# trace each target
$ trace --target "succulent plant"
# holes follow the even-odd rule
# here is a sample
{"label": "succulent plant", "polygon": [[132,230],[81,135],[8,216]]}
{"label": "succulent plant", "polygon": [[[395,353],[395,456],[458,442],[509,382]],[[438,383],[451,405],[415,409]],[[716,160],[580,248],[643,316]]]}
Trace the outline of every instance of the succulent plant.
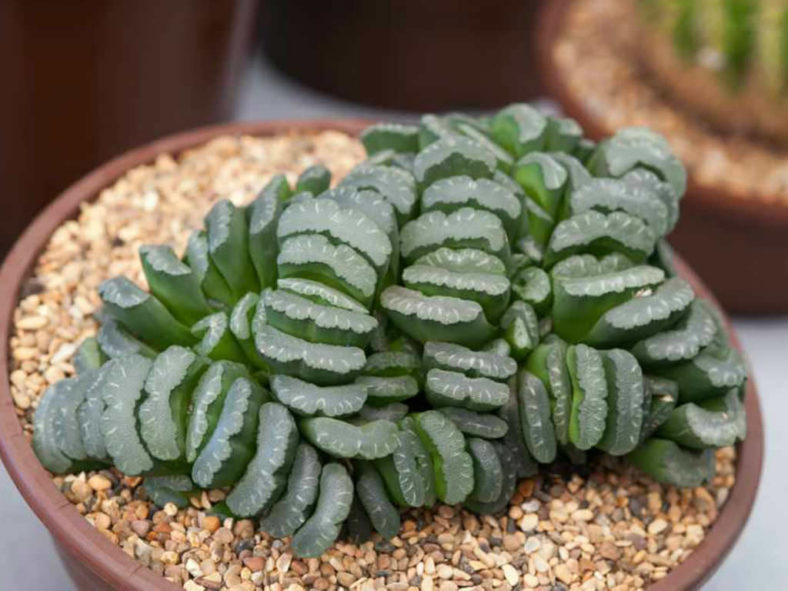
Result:
{"label": "succulent plant", "polygon": [[720,72],[722,78],[731,89],[737,90],[750,80],[757,79],[762,88],[767,89],[773,94],[781,94],[788,84],[788,5],[782,0],[639,0],[647,20],[671,38],[676,52],[685,60],[700,63]]}
{"label": "succulent plant", "polygon": [[506,508],[519,479],[562,457],[584,463],[588,454],[623,456],[658,481],[695,487],[714,475],[714,449],[743,439],[745,365],[728,342],[716,310],[674,273],[665,236],[675,224],[686,175],[664,140],[643,128],[626,129],[595,146],[572,120],[548,117],[528,105],[516,103],[490,117],[424,116],[420,125],[377,124],[361,134],[369,157],[332,187],[326,168],[308,168],[292,189],[283,175],[275,177],[246,208],[219,201],[191,237],[183,260],[168,246],[147,246],[139,250],[149,292],[120,276],[100,285],[103,308],[99,333],[82,344],[75,360],[80,373],[48,388],[35,413],[34,447],[44,467],[58,474],[111,465],[129,475],[145,475],[144,485],[153,502],[183,504],[202,489],[229,487],[219,513],[260,518],[261,529],[277,537],[291,536],[295,553],[311,557],[326,551],[345,525],[351,539],[363,539],[373,529],[388,538],[399,530],[401,508],[460,503],[477,513],[493,513]]}

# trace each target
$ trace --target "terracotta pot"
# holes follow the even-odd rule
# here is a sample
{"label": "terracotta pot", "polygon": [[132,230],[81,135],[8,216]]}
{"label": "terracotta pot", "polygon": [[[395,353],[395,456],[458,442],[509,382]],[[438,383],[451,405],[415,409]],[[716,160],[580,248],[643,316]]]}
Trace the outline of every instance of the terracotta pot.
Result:
{"label": "terracotta pot", "polygon": [[263,12],[263,47],[272,60],[283,72],[319,90],[350,100],[388,108],[421,112],[457,108],[489,108],[538,96],[538,78],[534,73],[534,43],[536,14],[544,0],[485,0],[481,2],[450,0],[346,0],[342,2],[326,2],[322,0],[266,0]]}
{"label": "terracotta pot", "polygon": [[108,158],[132,147],[170,133],[230,119],[235,93],[249,50],[249,42],[255,27],[258,0],[146,0],[103,2],[80,0],[53,2],[42,0],[5,0],[0,3],[0,66],[6,90],[0,94],[0,201],[4,213],[0,221],[0,255],[4,254],[32,217],[68,185]]}
{"label": "terracotta pot", "polygon": [[[12,331],[12,319],[20,290],[53,231],[64,221],[77,215],[80,203],[94,199],[100,191],[133,167],[151,162],[160,153],[178,153],[220,135],[234,134],[273,135],[295,130],[303,132],[330,128],[354,134],[362,129],[366,122],[354,120],[290,121],[234,124],[207,128],[173,136],[132,151],[102,166],[69,188],[38,217],[17,242],[0,270],[0,342],[0,454],[9,474],[28,503],[51,533],[79,588],[92,590],[110,588],[140,591],[177,591],[178,587],[133,560],[91,526],[55,487],[48,472],[43,469],[23,435],[9,391],[9,337]],[[699,548],[684,562],[658,583],[651,587],[651,591],[674,591],[697,588],[720,564],[738,537],[749,515],[758,486],[763,456],[763,435],[761,415],[755,384],[750,380],[746,399],[748,437],[739,447],[737,479],[728,499],[711,531]],[[693,272],[678,259],[678,267],[702,297],[712,296]],[[736,337],[732,334],[733,343],[739,347]]]}
{"label": "terracotta pot", "polygon": [[[788,312],[788,208],[775,200],[748,200],[735,196],[725,189],[697,184],[690,176],[685,197],[682,201],[680,222],[669,239],[705,280],[729,312],[763,314]],[[545,89],[561,106],[564,112],[578,121],[587,135],[596,139],[606,138],[615,132],[595,117],[571,91],[553,61],[553,47],[561,29],[563,14],[572,0],[554,0],[542,11],[538,28],[539,63]]]}

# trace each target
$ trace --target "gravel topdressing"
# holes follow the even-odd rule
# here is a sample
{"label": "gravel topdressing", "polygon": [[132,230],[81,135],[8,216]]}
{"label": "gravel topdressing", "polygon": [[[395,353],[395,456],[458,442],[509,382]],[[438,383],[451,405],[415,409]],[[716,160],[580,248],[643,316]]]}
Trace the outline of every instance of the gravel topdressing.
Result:
{"label": "gravel topdressing", "polygon": [[[735,453],[731,447],[717,451],[717,476],[709,486],[683,490],[658,484],[619,463],[592,464],[575,473],[564,466],[554,466],[537,477],[521,481],[506,516],[483,518],[449,506],[407,512],[399,535],[389,542],[378,537],[360,546],[340,542],[320,559],[293,559],[286,540],[275,540],[257,531],[253,520],[222,520],[207,511],[225,497],[223,490],[205,492],[183,511],[172,504],[156,508],[147,499],[141,477],[125,477],[113,469],[54,478],[54,482],[87,520],[128,554],[187,590],[328,589],[456,590],[460,588],[567,590],[638,589],[664,577],[702,542],[734,483]],[[95,289],[102,280],[121,273],[146,286],[137,255],[138,246],[149,243],[170,243],[181,253],[190,230],[200,225],[204,214],[219,199],[228,198],[238,205],[250,201],[274,173],[285,172],[292,182],[302,169],[321,161],[339,178],[364,157],[360,143],[345,134],[328,131],[310,135],[288,135],[271,138],[223,137],[174,158],[164,154],[151,164],[133,169],[90,204],[84,204],[77,220],[65,222],[53,235],[25,286],[15,316],[15,327],[11,342],[11,392],[26,435],[31,436],[33,412],[45,387],[75,372],[70,362],[80,340],[95,333],[98,326],[92,316],[101,304]]]}
{"label": "gravel topdressing", "polygon": [[582,102],[583,108],[606,129],[612,130],[631,125],[645,125],[664,135],[687,168],[690,177],[697,185],[713,188],[722,188],[739,198],[788,204],[788,153],[785,149],[743,136],[718,133],[710,129],[696,116],[677,107],[639,67],[634,48],[640,41],[637,20],[630,2],[618,0],[586,0],[568,3],[559,35],[552,49],[556,72],[571,95]]}

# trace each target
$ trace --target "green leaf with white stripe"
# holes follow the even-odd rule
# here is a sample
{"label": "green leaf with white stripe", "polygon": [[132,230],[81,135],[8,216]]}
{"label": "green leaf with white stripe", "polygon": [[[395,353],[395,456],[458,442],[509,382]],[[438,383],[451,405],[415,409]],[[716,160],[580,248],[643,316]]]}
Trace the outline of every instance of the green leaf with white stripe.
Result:
{"label": "green leaf with white stripe", "polygon": [[470,377],[482,377],[505,382],[517,372],[517,364],[515,360],[507,355],[501,355],[497,353],[488,351],[475,351],[457,344],[444,342],[429,341],[424,345],[423,356],[423,361],[425,368],[437,368],[461,372]]}
{"label": "green leaf with white stripe", "polygon": [[470,437],[467,441],[467,449],[472,458],[474,486],[468,497],[468,500],[484,503],[494,502],[500,495],[503,489],[504,474],[502,466],[494,445],[490,442],[480,438]]}
{"label": "green leaf with white stripe", "polygon": [[[261,404],[267,401],[268,395],[260,386],[245,378],[238,378],[230,387],[225,398],[219,419],[207,442],[195,460],[192,467],[192,480],[203,489],[224,487],[236,483],[243,474],[254,454],[255,436],[259,429],[258,414]],[[234,507],[230,507],[234,514],[241,515]]]}
{"label": "green leaf with white stripe", "polygon": [[498,275],[507,275],[506,265],[501,259],[482,250],[470,248],[453,249],[445,247],[441,247],[416,259],[413,265],[422,265],[441,268],[455,273],[478,273]]}
{"label": "green leaf with white stripe", "polygon": [[474,483],[472,458],[465,448],[465,438],[449,419],[437,411],[432,410],[415,415],[414,428],[431,456],[434,472],[436,494],[441,501],[450,505],[463,502],[473,490]]}
{"label": "green leaf with white stripe", "polygon": [[291,196],[291,191],[286,179],[283,175],[276,175],[247,208],[248,228],[248,239],[249,253],[261,288],[273,287],[276,281],[277,271],[275,262],[278,254],[277,227],[283,208],[283,203]]}
{"label": "green leaf with white stripe", "polygon": [[545,385],[540,379],[526,370],[522,370],[518,376],[517,396],[519,407],[519,412],[522,423],[522,430],[526,445],[532,457],[540,463],[550,463],[555,459],[557,451],[557,444],[554,427],[551,416],[551,402]]}
{"label": "green leaf with white stripe", "polygon": [[140,434],[147,449],[152,456],[160,460],[171,461],[183,459],[185,451],[185,439],[193,391],[202,375],[208,368],[208,362],[190,350],[173,345],[157,356],[152,365],[145,381],[145,395],[137,410]]}
{"label": "green leaf with white stripe", "polygon": [[511,284],[511,289],[515,297],[527,303],[533,307],[537,314],[543,316],[548,314],[552,303],[552,287],[549,275],[542,269],[538,267],[528,267],[519,271],[514,277]]}
{"label": "green leaf with white stripe", "polygon": [[567,202],[568,215],[575,215],[591,210],[607,213],[615,211],[620,211],[642,219],[653,231],[659,237],[663,236],[668,232],[670,212],[665,204],[648,188],[641,184],[631,183],[618,179],[601,178],[593,180],[574,190],[570,193]]}
{"label": "green leaf with white stripe", "polygon": [[476,302],[443,296],[427,296],[413,290],[398,286],[390,286],[380,294],[380,304],[394,324],[407,335],[421,342],[432,340],[439,340],[458,343],[468,347],[478,346],[490,340],[496,333],[495,327],[488,322],[480,305]]}
{"label": "green leaf with white stripe", "polygon": [[587,450],[599,443],[604,433],[608,411],[606,378],[602,356],[599,352],[583,344],[568,347],[566,359],[573,390],[569,429],[569,439],[579,450]]}
{"label": "green leaf with white stripe", "polygon": [[481,305],[487,317],[494,322],[503,314],[509,301],[510,291],[510,282],[505,276],[479,273],[458,273],[440,268],[423,265],[411,265],[404,270],[402,280],[407,288],[419,291],[427,296],[445,296],[474,301]]}
{"label": "green leaf with white stripe", "polygon": [[656,481],[662,483],[684,488],[694,488],[711,481],[715,473],[715,457],[712,448],[700,452],[683,449],[673,441],[657,438],[649,438],[627,456],[628,461]]}
{"label": "green leaf with white stripe", "polygon": [[324,343],[334,345],[344,345],[365,348],[378,325],[377,319],[367,312],[348,311],[334,306],[319,304],[308,299],[284,290],[267,290],[262,293],[261,299],[266,310],[266,316],[268,324],[285,333],[316,343]]}
{"label": "green leaf with white stripe", "polygon": [[317,195],[325,191],[330,187],[331,179],[331,172],[323,164],[316,164],[305,169],[299,176],[296,183],[295,193],[308,192]]}
{"label": "green leaf with white stripe", "polygon": [[360,138],[368,155],[373,155],[385,150],[392,150],[399,153],[415,153],[419,151],[419,126],[394,123],[377,123],[366,128],[361,134]]}
{"label": "green leaf with white stripe", "polygon": [[718,328],[711,311],[705,301],[695,300],[689,307],[689,313],[670,329],[650,336],[635,344],[631,350],[641,364],[647,367],[691,360],[705,347],[709,345],[717,334]]}
{"label": "green leaf with white stripe", "polygon": [[113,464],[124,474],[132,476],[150,472],[154,467],[154,461],[146,449],[138,430],[137,408],[143,397],[144,384],[152,364],[151,360],[137,355],[127,357],[110,361],[103,391],[103,397],[105,408],[101,421],[101,430],[106,446],[108,455],[112,458]]}
{"label": "green leaf with white stripe", "polygon": [[419,385],[415,378],[409,375],[393,376],[368,376],[362,375],[357,378],[355,384],[363,386],[367,389],[367,396],[368,404],[375,406],[380,406],[412,398],[419,393]]}
{"label": "green leaf with white stripe", "polygon": [[487,439],[499,439],[506,435],[508,428],[507,423],[502,419],[494,414],[482,413],[458,407],[443,407],[438,410],[452,422],[465,435]]}
{"label": "green leaf with white stripe", "polygon": [[267,325],[262,325],[255,331],[255,342],[258,351],[267,364],[275,373],[291,375],[319,385],[330,385],[351,382],[365,365],[366,357],[361,348],[314,343],[287,334]]}
{"label": "green leaf with white stripe", "polygon": [[358,381],[350,384],[337,386],[318,386],[300,379],[284,375],[275,375],[270,378],[270,388],[278,400],[296,414],[304,416],[324,416],[335,417],[351,415],[360,411],[367,399],[368,386],[362,382]]}
{"label": "green leaf with white stripe", "polygon": [[320,282],[308,279],[296,278],[286,278],[277,280],[277,289],[291,292],[318,304],[340,308],[347,311],[364,313],[368,310],[357,301],[344,293]]}
{"label": "green leaf with white stripe", "polygon": [[240,377],[249,378],[249,373],[245,366],[237,363],[226,361],[212,363],[202,375],[193,392],[189,421],[186,433],[186,458],[189,463],[193,462],[213,432],[219,419],[225,398],[232,384]]}
{"label": "green leaf with white stripe", "polygon": [[519,200],[515,194],[495,181],[483,178],[475,180],[467,176],[457,176],[439,180],[425,189],[421,199],[421,206],[422,212],[437,210],[450,213],[464,207],[468,207],[488,211],[501,219],[510,236],[513,237],[515,229],[522,213],[522,208]]}
{"label": "green leaf with white stripe", "polygon": [[513,177],[524,190],[525,194],[539,206],[551,219],[556,219],[561,208],[567,183],[569,178],[567,170],[549,154],[541,152],[532,152],[517,161],[514,166]]}
{"label": "green leaf with white stripe", "polygon": [[595,176],[604,176],[621,177],[632,169],[643,168],[656,172],[662,179],[670,184],[677,195],[681,196],[685,193],[687,178],[686,170],[680,161],[673,153],[666,139],[662,136],[644,127],[628,127],[618,130],[614,136],[601,142],[587,165],[589,169]]}
{"label": "green leaf with white stripe", "polygon": [[257,431],[256,450],[243,475],[229,494],[226,500],[228,506],[237,516],[251,516],[268,510],[284,491],[287,484],[287,477],[292,466],[299,440],[298,429],[289,411],[283,406],[274,402],[267,402],[259,408],[259,427]]}
{"label": "green leaf with white stripe", "polygon": [[318,234],[327,237],[332,243],[349,246],[362,255],[373,265],[379,276],[384,276],[392,253],[392,246],[388,236],[375,221],[357,208],[343,208],[335,201],[328,199],[314,199],[301,203],[293,204],[282,213],[277,228],[277,236],[281,245],[288,237],[305,234]]}
{"label": "green leaf with white stripe", "polygon": [[386,539],[396,536],[400,528],[400,517],[398,509],[392,504],[388,497],[382,478],[371,464],[362,461],[355,464],[356,470],[356,476],[355,491],[363,506],[375,530]]}
{"label": "green leaf with white stripe", "polygon": [[613,349],[602,353],[607,384],[607,414],[605,432],[597,447],[614,456],[623,455],[633,450],[639,444],[643,423],[644,387],[642,371],[635,358],[629,353],[620,349]]}
{"label": "green leaf with white stripe", "polygon": [[653,251],[659,236],[639,218],[620,211],[605,214],[591,210],[561,221],[556,226],[551,236],[545,255],[545,263],[550,266],[567,257],[580,252],[592,253],[600,256],[615,252],[620,252],[636,262],[643,262]]}
{"label": "green leaf with white stripe", "polygon": [[206,216],[204,221],[207,234],[209,256],[224,279],[232,292],[236,301],[249,292],[259,291],[260,287],[257,277],[249,252],[249,232],[245,212],[237,208],[228,200],[221,200],[215,204]]}
{"label": "green leaf with white stripe", "polygon": [[540,337],[538,319],[534,310],[530,305],[523,301],[517,299],[507,310],[501,318],[500,323],[504,338],[511,347],[511,356],[517,360],[524,360],[539,343]]}
{"label": "green leaf with white stripe", "polygon": [[187,265],[179,259],[171,247],[164,245],[146,245],[139,248],[140,260],[151,292],[159,301],[163,303],[176,319],[186,325],[190,325],[213,311],[202,292],[197,274]]}
{"label": "green leaf with white stripe", "polygon": [[411,173],[396,167],[363,165],[356,168],[343,178],[338,186],[354,188],[360,190],[369,190],[376,191],[386,199],[396,210],[399,223],[401,224],[412,216],[417,198],[417,191],[415,178]]}
{"label": "green leaf with white stripe", "polygon": [[440,139],[432,143],[418,153],[414,161],[414,176],[422,187],[426,187],[439,180],[450,177],[459,176],[467,176],[474,179],[492,177],[497,165],[497,161],[494,154],[478,143],[470,139],[458,135]]}
{"label": "green leaf with white stripe", "polygon": [[329,549],[339,535],[342,524],[348,516],[353,498],[353,483],[345,468],[337,463],[329,463],[324,467],[320,477],[319,496],[315,510],[311,517],[300,527],[293,537],[291,544],[293,550],[296,555],[306,558],[319,556]]}
{"label": "green leaf with white stripe", "polygon": [[433,407],[454,406],[480,411],[487,411],[499,408],[507,402],[509,397],[509,389],[507,385],[487,378],[470,378],[458,372],[448,371],[436,368],[428,370],[425,383],[425,392],[427,400]]}
{"label": "green leaf with white stripe", "polygon": [[187,327],[179,322],[158,299],[144,291],[126,277],[120,276],[102,282],[98,290],[106,312],[114,318],[129,332],[150,346],[161,349],[173,344],[188,346],[196,341]]}
{"label": "green leaf with white stripe", "polygon": [[384,457],[392,453],[399,444],[398,432],[396,424],[390,421],[380,420],[356,424],[329,417],[315,417],[301,419],[300,424],[302,435],[317,448],[334,457],[343,458],[374,459]]}
{"label": "green leaf with white stripe", "polygon": [[657,436],[671,440],[686,448],[701,450],[710,447],[721,447],[730,446],[743,439],[746,434],[746,419],[744,407],[735,388],[722,396],[701,401],[697,403],[689,402],[676,407],[665,422],[657,429]]}
{"label": "green leaf with white stripe", "polygon": [[322,467],[318,453],[314,448],[305,442],[300,442],[296,449],[291,470],[287,480],[286,490],[280,498],[272,505],[270,510],[260,523],[261,530],[276,538],[283,538],[292,535],[307,519],[318,497],[320,477]]}
{"label": "green leaf with white stripe", "polygon": [[694,292],[690,284],[683,279],[676,277],[667,281],[654,289],[648,288],[636,292],[631,299],[607,311],[590,331],[585,340],[589,344],[600,347],[608,347],[636,342],[670,327],[687,311],[694,300]]}
{"label": "green leaf with white stripe", "polygon": [[463,207],[449,214],[439,211],[427,212],[415,220],[409,222],[401,229],[401,254],[407,261],[411,262],[423,255],[441,247],[462,248],[475,248],[493,255],[504,261],[508,260],[510,255],[509,242],[501,220],[495,215],[489,212],[467,207]]}
{"label": "green leaf with white stripe", "polygon": [[243,363],[247,361],[247,357],[230,330],[230,321],[226,312],[218,312],[204,318],[191,327],[191,333],[201,340],[193,347],[201,355],[216,360],[228,360]]}
{"label": "green leaf with white stripe", "polygon": [[548,119],[536,109],[530,105],[522,103],[516,103],[508,106],[500,111],[493,117],[491,125],[491,133],[494,140],[512,154],[517,157],[521,157],[527,153],[543,149],[547,133]]}
{"label": "green leaf with white stripe", "polygon": [[209,244],[206,232],[202,230],[192,232],[189,238],[185,255],[184,262],[189,265],[197,277],[201,288],[211,305],[229,307],[235,304],[236,298],[230,287],[209,255]]}
{"label": "green leaf with white stripe", "polygon": [[352,248],[344,244],[334,245],[324,235],[298,235],[289,238],[283,242],[277,260],[278,273],[281,278],[297,278],[317,280],[343,292],[368,307],[371,305],[377,287],[378,277],[375,270],[364,257]]}

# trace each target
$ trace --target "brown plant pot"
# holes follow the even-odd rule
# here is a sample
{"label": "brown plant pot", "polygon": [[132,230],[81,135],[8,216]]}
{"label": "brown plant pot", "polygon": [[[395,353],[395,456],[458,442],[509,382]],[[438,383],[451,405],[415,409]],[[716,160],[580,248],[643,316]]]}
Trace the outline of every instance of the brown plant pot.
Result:
{"label": "brown plant pot", "polygon": [[63,189],[103,161],[123,151],[166,134],[226,120],[231,118],[235,93],[249,50],[259,0],[145,0],[102,2],[87,0],[56,2],[41,0],[3,0],[0,4],[0,65],[6,90],[0,93],[0,201],[4,215],[0,219],[0,257],[33,217]]}
{"label": "brown plant pot", "polygon": [[490,108],[510,101],[520,101],[538,96],[539,80],[535,73],[535,31],[536,13],[545,0],[487,0],[483,2],[448,0],[346,0],[342,2],[327,2],[323,0],[266,0],[263,12],[263,48],[279,69],[314,88],[350,100],[398,110],[425,111],[458,108]]}
{"label": "brown plant pot", "polygon": [[[90,525],[55,487],[49,474],[40,464],[24,436],[15,411],[9,388],[9,339],[12,332],[13,313],[23,284],[52,233],[62,222],[76,216],[80,203],[96,198],[100,191],[133,167],[152,162],[159,153],[176,154],[221,135],[246,134],[268,136],[287,132],[332,129],[356,135],[367,123],[359,120],[289,121],[234,124],[205,128],[169,137],[129,152],[97,169],[69,188],[39,215],[17,242],[0,270],[0,377],[0,455],[9,474],[30,506],[49,530],[68,569],[79,588],[93,591],[112,588],[137,591],[176,591],[180,588],[132,559]],[[746,402],[748,437],[738,446],[737,478],[728,498],[709,534],[688,559],[651,587],[651,591],[679,591],[695,589],[715,571],[735,543],[750,513],[758,487],[763,457],[763,426],[755,382],[749,381]],[[693,271],[679,259],[676,266],[701,297],[714,298]],[[731,332],[733,345],[740,347],[735,335]]]}
{"label": "brown plant pot", "polygon": [[[748,200],[735,196],[726,189],[697,184],[690,175],[685,197],[682,201],[680,222],[670,237],[671,242],[704,279],[729,312],[751,314],[788,313],[788,208],[776,200]],[[552,0],[541,13],[537,40],[540,68],[545,90],[559,103],[566,114],[576,119],[590,138],[599,139],[612,135],[616,129],[610,129],[584,107],[583,101],[573,94],[553,60],[553,46],[561,30],[564,14],[572,0]]]}

